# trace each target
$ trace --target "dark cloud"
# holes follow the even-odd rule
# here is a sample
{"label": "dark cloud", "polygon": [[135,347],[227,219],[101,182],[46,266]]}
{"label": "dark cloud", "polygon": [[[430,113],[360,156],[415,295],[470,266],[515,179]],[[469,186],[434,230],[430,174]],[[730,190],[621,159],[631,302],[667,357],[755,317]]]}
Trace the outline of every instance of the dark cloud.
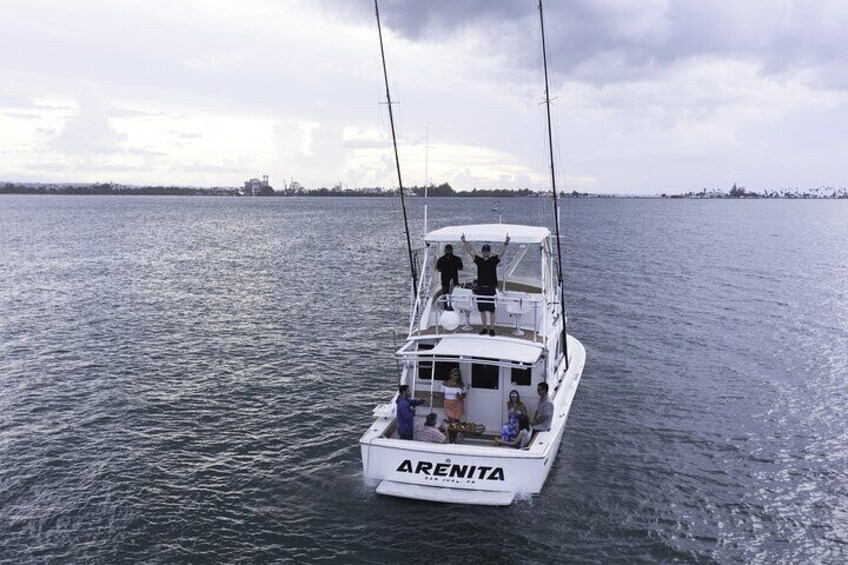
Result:
{"label": "dark cloud", "polygon": [[385,0],[380,3],[381,21],[389,28],[410,39],[417,40],[424,38],[431,39],[441,37],[474,27],[487,24],[496,25],[502,22],[510,22],[536,16],[535,2],[523,0],[505,0],[501,1],[481,0],[431,0],[427,1],[393,0]]}
{"label": "dark cloud", "polygon": [[[713,57],[746,60],[759,64],[762,74],[773,75],[805,69],[811,70],[812,86],[845,88],[844,72],[834,75],[826,70],[848,67],[848,5],[837,2],[797,0],[772,4],[751,1],[671,2],[658,0],[628,1],[571,0],[546,2],[544,8],[550,65],[554,80],[577,79],[596,84],[651,79],[677,65],[696,58]],[[477,49],[500,54],[506,63],[517,68],[537,68],[541,59],[538,11],[536,0],[384,0],[380,2],[381,19],[385,27],[409,40],[419,42],[438,41],[459,36],[470,38]]]}

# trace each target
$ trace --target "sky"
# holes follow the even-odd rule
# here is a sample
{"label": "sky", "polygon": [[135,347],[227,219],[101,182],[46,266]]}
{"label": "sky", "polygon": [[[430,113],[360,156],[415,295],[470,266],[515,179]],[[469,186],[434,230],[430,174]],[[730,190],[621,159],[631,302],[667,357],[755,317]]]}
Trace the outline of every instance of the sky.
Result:
{"label": "sky", "polygon": [[[307,187],[397,187],[373,1],[363,0],[0,0],[0,180],[32,182],[111,182],[140,185],[236,186],[267,173],[275,189],[295,180]],[[549,64],[556,176],[559,190],[600,193],[655,194],[730,188],[735,183],[754,191],[825,186],[845,187],[848,177],[848,2],[841,0],[712,0],[707,2],[659,0],[548,0],[544,7]],[[446,182],[458,190],[505,188],[550,189],[539,14],[536,0],[382,0],[380,9],[404,186]]]}

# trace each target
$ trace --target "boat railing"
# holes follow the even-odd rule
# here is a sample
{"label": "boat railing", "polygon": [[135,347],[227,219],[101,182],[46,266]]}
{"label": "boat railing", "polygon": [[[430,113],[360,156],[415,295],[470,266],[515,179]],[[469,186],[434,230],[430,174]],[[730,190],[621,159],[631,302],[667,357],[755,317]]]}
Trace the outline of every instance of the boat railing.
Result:
{"label": "boat railing", "polygon": [[[426,310],[427,303],[430,299],[430,289],[433,283],[433,270],[429,268],[428,262],[430,256],[429,251],[429,247],[424,247],[424,253],[423,264],[419,270],[418,289],[418,295],[413,297],[411,305],[409,334],[413,332],[414,328],[420,327],[420,321],[423,314]],[[417,264],[420,249],[415,251],[415,259]]]}
{"label": "boat railing", "polygon": [[[510,317],[513,328],[513,335],[520,336],[524,334],[522,327],[527,327],[528,323],[522,324],[522,320],[532,321],[532,337],[534,341],[538,338],[540,328],[544,328],[546,318],[545,299],[540,295],[533,295],[525,293],[517,293],[509,291],[492,297],[474,294],[469,289],[458,289],[450,294],[442,294],[435,299],[436,309],[435,326],[438,333],[443,326],[440,313],[445,311],[448,307],[452,308],[460,314],[460,322],[466,331],[470,329],[470,313],[476,311],[479,304],[495,304],[496,312],[500,309],[504,309]],[[457,290],[467,291],[458,294]]]}

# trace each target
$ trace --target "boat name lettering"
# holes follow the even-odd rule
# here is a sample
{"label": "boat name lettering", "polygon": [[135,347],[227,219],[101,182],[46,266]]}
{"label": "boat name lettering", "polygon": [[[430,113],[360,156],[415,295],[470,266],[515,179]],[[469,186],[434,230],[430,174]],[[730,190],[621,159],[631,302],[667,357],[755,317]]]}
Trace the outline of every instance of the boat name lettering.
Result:
{"label": "boat name lettering", "polygon": [[415,466],[411,460],[405,459],[397,469],[397,472],[402,472],[430,476],[441,477],[495,480],[505,481],[504,471],[502,467],[497,467],[440,463],[435,464],[427,461],[418,461]]}

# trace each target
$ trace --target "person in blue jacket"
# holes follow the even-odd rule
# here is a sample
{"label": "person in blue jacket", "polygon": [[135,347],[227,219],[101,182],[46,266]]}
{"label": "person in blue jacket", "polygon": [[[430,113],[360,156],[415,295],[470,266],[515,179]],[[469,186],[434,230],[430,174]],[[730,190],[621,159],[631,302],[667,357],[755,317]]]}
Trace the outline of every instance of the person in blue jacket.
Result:
{"label": "person in blue jacket", "polygon": [[413,431],[414,407],[424,403],[425,399],[411,399],[411,395],[408,385],[400,385],[398,397],[396,401],[397,407],[397,429],[400,439],[413,440]]}

